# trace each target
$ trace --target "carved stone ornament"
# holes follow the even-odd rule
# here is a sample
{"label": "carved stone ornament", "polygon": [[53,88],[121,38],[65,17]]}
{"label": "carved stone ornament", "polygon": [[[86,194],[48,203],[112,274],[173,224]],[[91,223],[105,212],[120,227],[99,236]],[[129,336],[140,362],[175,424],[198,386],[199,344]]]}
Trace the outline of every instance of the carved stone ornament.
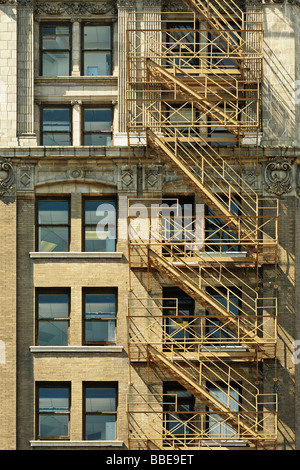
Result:
{"label": "carved stone ornament", "polygon": [[292,170],[291,165],[288,161],[284,160],[274,160],[276,159],[270,161],[267,165],[265,169],[265,180],[267,184],[266,192],[280,196],[286,193],[289,193],[292,189],[291,184],[291,178]]}
{"label": "carved stone ornament", "polygon": [[14,173],[12,165],[6,160],[2,160],[4,161],[0,161],[0,196],[3,196],[12,192],[14,189],[13,182],[14,184]]}
{"label": "carved stone ornament", "polygon": [[65,14],[70,16],[74,15],[78,16],[85,15],[96,16],[105,14],[113,10],[115,11],[115,2],[112,0],[104,2],[81,2],[79,1],[67,3],[63,3],[59,2],[55,3],[37,3],[35,10],[35,15],[47,15],[54,16],[61,15]]}

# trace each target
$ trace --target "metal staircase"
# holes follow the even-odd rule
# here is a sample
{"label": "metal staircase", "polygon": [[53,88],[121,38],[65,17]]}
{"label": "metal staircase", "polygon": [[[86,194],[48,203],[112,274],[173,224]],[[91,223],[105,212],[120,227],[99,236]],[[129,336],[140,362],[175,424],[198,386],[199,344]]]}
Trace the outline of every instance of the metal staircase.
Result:
{"label": "metal staircase", "polygon": [[[176,217],[167,237],[163,217],[158,217],[158,230],[143,237],[131,230],[131,217],[129,212],[129,269],[146,268],[149,276],[151,270],[156,270],[196,301],[206,311],[205,322],[211,316],[229,332],[236,345],[243,347],[247,354],[237,355],[238,359],[251,362],[276,357],[276,330],[270,335],[269,326],[258,321],[260,308],[258,290],[258,283],[252,287],[248,279],[244,281],[236,270],[241,266],[248,266],[256,275],[260,265],[277,263],[278,202],[274,200],[259,197],[223,154],[228,145],[239,150],[244,137],[251,135],[256,147],[260,127],[263,23],[261,8],[248,8],[245,12],[233,1],[184,0],[190,11],[181,15],[178,26],[174,25],[174,16],[163,12],[153,16],[135,12],[129,15],[127,23],[128,89],[127,93],[129,158],[131,147],[144,141],[148,150],[168,164],[223,224],[222,230],[235,246],[247,254],[236,258],[223,252],[217,254],[206,249],[209,241],[205,232],[202,245],[187,248],[194,240],[191,235],[178,241],[169,234],[178,231]],[[200,419],[199,424],[188,431],[188,439],[176,436],[160,423],[156,437],[137,433],[132,441],[142,441],[155,448],[209,448],[222,447],[222,435],[225,428],[231,430],[235,441],[257,448],[268,448],[276,445],[276,398],[272,397],[272,432],[260,414],[264,416],[265,408],[258,405],[260,393],[253,383],[230,366],[231,355],[222,356],[221,344],[211,346],[203,333],[188,332],[189,338],[194,338],[192,344],[179,342],[156,324],[160,337],[154,340],[146,334],[149,323],[149,314],[144,322],[135,324],[129,314],[129,354],[131,362],[152,362],[181,385],[202,403],[211,419],[220,424],[219,434],[209,433],[202,418],[193,416],[193,424]],[[276,325],[276,299],[272,299],[271,315],[272,325]],[[225,394],[225,402],[211,391],[211,386]],[[134,407],[128,406],[129,417],[137,411]],[[143,333],[133,333],[132,328],[136,324]],[[231,446],[228,438],[225,447]],[[232,407],[232,396],[236,405]]]}

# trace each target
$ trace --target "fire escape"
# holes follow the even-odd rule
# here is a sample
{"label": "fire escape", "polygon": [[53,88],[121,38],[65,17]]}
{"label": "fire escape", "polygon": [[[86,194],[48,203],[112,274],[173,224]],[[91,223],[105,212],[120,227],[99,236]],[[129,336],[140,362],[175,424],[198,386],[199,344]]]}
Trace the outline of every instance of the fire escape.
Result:
{"label": "fire escape", "polygon": [[[272,390],[261,390],[259,383],[259,365],[266,361],[276,361],[277,319],[277,303],[275,295],[265,296],[265,291],[260,284],[260,271],[263,266],[274,266],[274,283],[276,287],[278,201],[259,196],[245,180],[242,173],[243,143],[250,143],[252,159],[258,160],[257,147],[261,126],[263,15],[262,8],[254,7],[241,8],[234,0],[218,1],[185,0],[188,12],[136,12],[129,14],[127,22],[128,80],[127,100],[129,154],[134,145],[146,144],[147,164],[153,155],[169,166],[189,187],[208,211],[185,216],[180,210],[180,201],[175,199],[175,214],[166,214],[165,209],[146,213],[147,231],[139,232],[136,214],[157,201],[141,199],[128,201],[129,270],[143,270],[148,273],[149,297],[141,299],[132,294],[128,307],[128,337],[129,359],[132,364],[140,363],[153,364],[182,387],[181,393],[142,394],[134,391],[128,397],[127,408],[130,431],[129,444],[132,448],[169,449],[200,449],[231,448],[236,445],[259,449],[276,448],[277,399]],[[150,274],[153,270],[158,272],[197,303],[200,314],[188,315],[176,299],[150,297]],[[200,404],[196,407],[188,406],[183,400],[186,393]],[[256,370],[256,380],[247,375],[247,368]]]}

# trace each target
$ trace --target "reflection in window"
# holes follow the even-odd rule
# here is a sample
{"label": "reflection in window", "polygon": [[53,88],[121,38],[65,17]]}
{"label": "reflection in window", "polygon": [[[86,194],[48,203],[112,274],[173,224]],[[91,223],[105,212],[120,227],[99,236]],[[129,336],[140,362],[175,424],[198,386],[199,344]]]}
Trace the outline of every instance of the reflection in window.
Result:
{"label": "reflection in window", "polygon": [[38,203],[37,237],[38,243],[37,250],[40,252],[66,252],[69,248],[69,200],[39,200]]}
{"label": "reflection in window", "polygon": [[116,440],[116,435],[117,387],[106,385],[101,386],[93,385],[85,387],[85,440]]}
{"label": "reflection in window", "polygon": [[83,75],[92,76],[106,76],[111,75],[111,60],[112,56],[111,33],[111,25],[83,25]]}
{"label": "reflection in window", "polygon": [[63,438],[67,439],[69,435],[70,407],[70,390],[68,386],[55,384],[54,386],[38,386],[38,429],[37,433],[39,439],[56,439]]}
{"label": "reflection in window", "polygon": [[116,313],[116,292],[110,292],[106,289],[105,291],[90,290],[85,293],[85,310],[84,314],[85,328],[85,344],[92,344],[115,343]]}
{"label": "reflection in window", "polygon": [[69,76],[70,74],[71,49],[70,32],[70,24],[46,24],[41,26],[41,76]]}
{"label": "reflection in window", "polygon": [[41,346],[64,346],[68,345],[69,312],[69,296],[67,292],[63,293],[59,290],[51,293],[43,290],[43,291],[37,293],[38,323],[38,337],[37,344]]}
{"label": "reflection in window", "polygon": [[89,252],[114,252],[116,245],[116,205],[115,201],[107,200],[86,199],[85,201],[84,214],[84,251]]}
{"label": "reflection in window", "polygon": [[[208,422],[208,429],[210,438],[215,439],[238,439],[238,434],[237,430],[230,425],[227,420],[223,418],[209,409]],[[220,401],[223,405],[227,407],[233,412],[238,413],[239,409],[240,392],[239,387],[233,384],[229,384],[231,386],[226,388],[221,385],[219,386],[209,386],[209,393],[215,398]]]}
{"label": "reflection in window", "polygon": [[72,144],[71,133],[71,108],[54,108],[42,108],[42,145],[47,146],[68,146]]}
{"label": "reflection in window", "polygon": [[111,108],[85,108],[84,111],[84,128],[83,132],[84,136],[83,141],[84,139],[83,145],[92,146],[110,146],[112,139],[112,112]]}

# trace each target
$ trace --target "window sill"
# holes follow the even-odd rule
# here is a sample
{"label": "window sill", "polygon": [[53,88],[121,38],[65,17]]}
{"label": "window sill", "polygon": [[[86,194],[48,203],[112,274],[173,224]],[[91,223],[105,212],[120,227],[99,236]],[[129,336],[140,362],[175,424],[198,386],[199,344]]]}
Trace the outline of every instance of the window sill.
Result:
{"label": "window sill", "polygon": [[29,252],[30,258],[37,259],[85,259],[83,260],[90,259],[120,259],[124,256],[122,252]]}
{"label": "window sill", "polygon": [[50,77],[44,76],[36,76],[34,80],[36,84],[37,83],[54,83],[52,82],[59,83],[79,83],[84,82],[85,84],[89,82],[112,82],[110,81],[117,82],[119,77],[116,75],[103,75],[91,76],[85,75],[75,76],[69,75],[71,76],[59,76],[55,77],[49,76]]}
{"label": "window sill", "polygon": [[84,440],[77,441],[55,440],[34,440],[30,442],[31,447],[122,447],[124,443],[123,441],[117,441],[119,440],[111,441],[82,441]]}
{"label": "window sill", "polygon": [[30,352],[35,353],[120,353],[124,350],[122,346],[30,346]]}

